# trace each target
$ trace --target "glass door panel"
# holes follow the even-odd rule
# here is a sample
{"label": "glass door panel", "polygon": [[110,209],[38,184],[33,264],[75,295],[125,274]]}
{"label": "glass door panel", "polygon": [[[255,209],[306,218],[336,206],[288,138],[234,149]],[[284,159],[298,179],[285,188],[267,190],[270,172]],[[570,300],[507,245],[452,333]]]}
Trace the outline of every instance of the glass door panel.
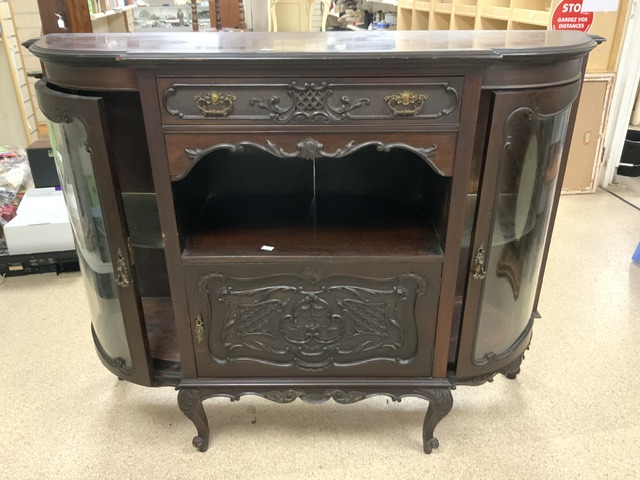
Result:
{"label": "glass door panel", "polygon": [[36,89],[41,109],[46,116],[56,163],[74,234],[79,261],[92,315],[92,334],[100,358],[105,366],[119,377],[135,383],[151,385],[149,348],[142,320],[142,308],[130,252],[130,243],[118,181],[114,172],[112,159],[109,155],[104,107],[101,98],[77,95],[52,90],[43,82],[37,82]]}
{"label": "glass door panel", "polygon": [[513,112],[508,119],[504,130],[508,140],[505,145],[499,175],[489,252],[485,265],[486,276],[474,355],[474,363],[481,364],[506,354],[524,332],[531,318],[547,231],[557,180],[558,171],[570,110],[569,108],[552,116],[540,116],[527,106]]}
{"label": "glass door panel", "polygon": [[579,92],[580,82],[544,89],[494,92],[492,115],[489,125],[487,146],[475,216],[474,238],[470,239],[469,272],[463,309],[464,320],[458,350],[456,377],[469,378],[496,372],[518,361],[529,342],[533,320],[537,314],[534,310],[539,287],[541,267],[548,238],[550,219],[555,207],[556,190],[562,163],[564,143],[573,103]]}
{"label": "glass door panel", "polygon": [[127,342],[122,311],[119,300],[114,270],[108,246],[102,210],[97,192],[95,175],[93,170],[85,125],[77,118],[70,117],[68,122],[60,124],[48,121],[48,125],[57,168],[73,231],[80,265],[92,315],[92,327],[97,347],[105,357],[125,373],[131,373],[133,369],[131,355]]}

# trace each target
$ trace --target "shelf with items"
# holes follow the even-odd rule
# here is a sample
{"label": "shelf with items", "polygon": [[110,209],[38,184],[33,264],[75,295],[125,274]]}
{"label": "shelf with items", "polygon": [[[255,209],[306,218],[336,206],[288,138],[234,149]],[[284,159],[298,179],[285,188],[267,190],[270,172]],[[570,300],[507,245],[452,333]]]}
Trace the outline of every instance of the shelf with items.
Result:
{"label": "shelf with items", "polygon": [[[156,6],[148,5],[139,8],[135,11],[134,22],[136,32],[154,31],[152,32],[165,31],[177,32],[182,31],[192,31],[191,18],[191,12],[188,5],[168,5]],[[199,11],[199,23],[207,22],[206,28],[209,24],[209,11]]]}
{"label": "shelf with items", "polygon": [[124,7],[120,7],[96,13],[90,15],[93,32],[98,33],[125,33],[133,31],[133,10],[137,7],[134,5],[129,5]]}
{"label": "shelf with items", "polygon": [[118,15],[130,10],[136,9],[136,5],[128,5],[123,7],[115,7],[111,9],[90,14],[91,21],[95,21],[107,17]]}

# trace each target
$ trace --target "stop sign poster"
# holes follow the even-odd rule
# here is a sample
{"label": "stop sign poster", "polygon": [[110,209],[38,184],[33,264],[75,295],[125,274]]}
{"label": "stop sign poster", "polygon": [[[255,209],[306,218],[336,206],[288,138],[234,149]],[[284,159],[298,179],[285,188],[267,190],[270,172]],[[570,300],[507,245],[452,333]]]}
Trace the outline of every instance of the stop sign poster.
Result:
{"label": "stop sign poster", "polygon": [[554,10],[552,18],[552,30],[574,30],[586,32],[590,29],[593,22],[594,12],[582,12],[583,0],[562,0]]}

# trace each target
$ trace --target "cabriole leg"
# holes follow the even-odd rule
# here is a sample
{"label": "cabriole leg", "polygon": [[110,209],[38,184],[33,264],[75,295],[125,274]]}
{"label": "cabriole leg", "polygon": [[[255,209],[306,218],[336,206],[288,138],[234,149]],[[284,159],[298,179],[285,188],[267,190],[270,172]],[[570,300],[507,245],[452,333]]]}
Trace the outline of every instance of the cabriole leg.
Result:
{"label": "cabriole leg", "polygon": [[426,454],[430,454],[433,448],[438,448],[439,444],[438,439],[434,437],[434,432],[436,425],[451,411],[453,404],[453,399],[450,388],[432,388],[434,389],[421,390],[419,394],[430,401],[423,425],[423,449]]}
{"label": "cabriole leg", "polygon": [[203,407],[200,389],[194,388],[179,389],[178,398],[179,409],[193,422],[197,430],[197,435],[193,439],[193,446],[203,452],[208,449],[210,432],[207,417]]}

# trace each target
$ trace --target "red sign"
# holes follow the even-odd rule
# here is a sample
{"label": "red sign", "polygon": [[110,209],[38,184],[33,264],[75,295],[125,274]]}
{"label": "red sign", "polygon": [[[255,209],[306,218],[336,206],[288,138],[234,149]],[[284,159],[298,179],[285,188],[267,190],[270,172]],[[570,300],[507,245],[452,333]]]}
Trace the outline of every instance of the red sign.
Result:
{"label": "red sign", "polygon": [[556,8],[553,13],[552,20],[552,30],[574,30],[586,32],[591,28],[594,16],[594,12],[582,12],[582,0],[563,0]]}

